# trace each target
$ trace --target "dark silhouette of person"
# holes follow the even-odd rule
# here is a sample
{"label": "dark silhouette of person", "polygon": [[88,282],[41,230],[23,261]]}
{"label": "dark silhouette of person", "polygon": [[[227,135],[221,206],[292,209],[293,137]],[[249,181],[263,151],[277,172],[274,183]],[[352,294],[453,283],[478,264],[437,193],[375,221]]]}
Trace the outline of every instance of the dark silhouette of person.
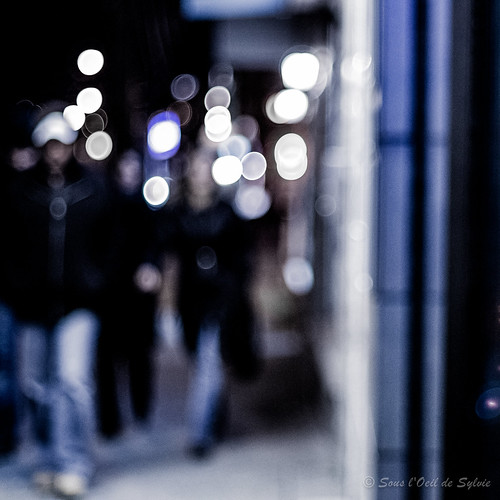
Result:
{"label": "dark silhouette of person", "polygon": [[157,293],[161,284],[161,276],[158,267],[159,256],[155,242],[155,214],[147,205],[142,195],[143,168],[141,155],[136,150],[128,149],[120,156],[113,174],[113,202],[118,215],[117,219],[119,240],[119,250],[114,267],[114,274],[103,315],[98,361],[98,396],[101,433],[107,437],[113,437],[122,430],[123,423],[119,405],[118,386],[126,381],[119,377],[120,368],[128,374],[129,391],[133,416],[138,423],[145,424],[150,412],[153,393],[154,365],[152,356],[155,340],[155,322]]}
{"label": "dark silhouette of person", "polygon": [[211,174],[212,153],[203,149],[198,149],[191,153],[184,175],[184,186],[182,198],[171,211],[167,230],[170,247],[175,253],[179,262],[178,310],[182,324],[184,343],[192,362],[192,371],[187,398],[187,417],[189,429],[189,450],[195,457],[204,457],[210,451],[223,427],[227,400],[227,371],[243,377],[251,377],[258,371],[258,359],[248,292],[251,246],[250,230],[235,213],[230,205],[221,198]]}
{"label": "dark silhouette of person", "polygon": [[41,158],[35,166],[16,175],[7,188],[2,221],[5,264],[3,272],[7,303],[15,315],[19,338],[19,385],[34,425],[40,460],[33,478],[37,486],[53,490],[56,494],[69,496],[85,494],[95,466],[92,450],[95,425],[93,370],[99,329],[99,308],[106,291],[107,275],[111,260],[112,214],[105,182],[97,172],[92,172],[79,164],[73,156],[73,146],[78,134],[69,127],[62,114],[62,108],[51,104],[45,107],[32,135],[34,145],[41,149]]}

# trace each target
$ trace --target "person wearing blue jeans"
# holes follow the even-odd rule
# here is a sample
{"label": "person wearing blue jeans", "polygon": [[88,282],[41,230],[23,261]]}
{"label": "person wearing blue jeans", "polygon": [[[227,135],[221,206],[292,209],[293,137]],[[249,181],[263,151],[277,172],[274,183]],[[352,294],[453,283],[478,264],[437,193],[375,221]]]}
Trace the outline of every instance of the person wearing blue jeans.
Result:
{"label": "person wearing blue jeans", "polygon": [[220,413],[225,391],[225,367],[220,352],[220,326],[216,323],[201,325],[197,346],[193,360],[192,373],[188,390],[188,430],[192,447],[190,451],[196,456],[202,457],[214,445],[215,435],[214,430]]}
{"label": "person wearing blue jeans", "polygon": [[110,275],[113,271],[114,253],[116,245],[115,218],[102,172],[89,170],[77,162],[73,154],[73,144],[78,134],[66,123],[62,111],[48,105],[44,110],[32,134],[33,144],[41,150],[40,160],[31,168],[16,175],[7,186],[2,204],[3,254],[5,258],[1,262],[1,279],[6,301],[14,314],[18,325],[20,389],[35,428],[36,442],[41,445],[40,466],[33,476],[35,485],[63,497],[81,496],[86,492],[93,470],[92,444],[95,428],[93,370],[103,305],[108,294]]}
{"label": "person wearing blue jeans", "polygon": [[251,250],[250,227],[236,215],[231,205],[222,199],[211,174],[213,151],[200,148],[192,151],[188,159],[187,167],[183,171],[184,190],[181,200],[166,214],[169,218],[161,226],[164,230],[165,246],[177,256],[179,265],[178,290],[178,310],[182,325],[183,339],[191,364],[192,371],[187,396],[187,417],[189,437],[188,450],[195,458],[203,458],[208,455],[220,434],[224,432],[227,406],[226,372],[248,378],[257,374],[259,363],[248,296],[249,286],[249,258]]}
{"label": "person wearing blue jeans", "polygon": [[99,329],[99,322],[95,313],[84,309],[77,309],[63,317],[51,329],[39,324],[22,323],[19,327],[19,348],[21,363],[19,378],[20,388],[30,407],[34,426],[37,431],[36,441],[39,445],[38,451],[40,464],[36,479],[40,488],[56,479],[53,475],[66,473],[80,477],[84,481],[88,481],[93,474],[92,446],[95,429],[94,410],[94,382],[93,371],[96,347]]}

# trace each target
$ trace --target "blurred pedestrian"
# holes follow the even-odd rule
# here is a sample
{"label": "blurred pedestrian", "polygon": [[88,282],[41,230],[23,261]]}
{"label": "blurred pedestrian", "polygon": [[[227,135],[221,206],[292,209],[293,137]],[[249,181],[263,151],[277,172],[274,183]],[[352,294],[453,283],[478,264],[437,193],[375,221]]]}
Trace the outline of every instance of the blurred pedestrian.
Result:
{"label": "blurred pedestrian", "polygon": [[73,146],[78,134],[70,128],[64,119],[60,107],[47,106],[32,135],[34,144],[41,149],[41,158],[35,166],[18,174],[9,185],[5,202],[7,211],[3,215],[5,250],[7,259],[6,274],[7,297],[18,322],[20,353],[20,388],[27,403],[27,409],[35,430],[35,440],[39,453],[39,463],[33,478],[37,487],[53,490],[56,494],[69,497],[85,494],[94,469],[92,450],[95,426],[93,369],[99,329],[98,309],[106,287],[106,272],[111,258],[108,252],[112,232],[111,217],[104,181],[97,174],[87,170],[76,162],[73,155]]}
{"label": "blurred pedestrian", "polygon": [[117,219],[120,251],[114,264],[114,273],[103,316],[98,358],[98,393],[100,430],[105,437],[114,437],[122,430],[123,424],[119,401],[119,385],[128,382],[131,407],[135,421],[143,425],[149,416],[153,393],[154,365],[152,357],[155,337],[156,298],[161,284],[157,248],[155,241],[154,212],[149,209],[142,195],[143,171],[142,158],[136,150],[128,149],[118,159],[113,175],[113,201],[118,215]]}
{"label": "blurred pedestrian", "polygon": [[[16,344],[15,340],[16,332],[14,313],[8,304],[7,295],[8,291],[6,271],[10,264],[6,253],[5,232],[0,247],[0,455],[9,453],[14,451],[18,443],[18,412],[19,394],[16,375],[17,367]],[[0,217],[8,216],[9,208],[6,203],[9,187],[19,171],[31,168],[36,162],[38,158],[36,149],[32,145],[29,131],[32,130],[32,121],[35,113],[40,110],[29,101],[20,101],[8,111],[9,128],[5,140],[6,150],[2,150],[0,170]],[[5,224],[2,229],[5,230]]]}
{"label": "blurred pedestrian", "polygon": [[229,204],[222,200],[211,174],[213,156],[211,151],[197,149],[190,155],[184,178],[184,192],[181,201],[172,209],[169,239],[179,261],[178,310],[182,322],[184,343],[192,360],[192,369],[187,398],[187,418],[189,429],[189,451],[196,457],[205,457],[215,443],[219,433],[224,431],[227,407],[227,371],[231,370],[237,375],[252,376],[257,370],[257,360],[248,295],[250,241],[248,229],[242,220],[238,218]]}

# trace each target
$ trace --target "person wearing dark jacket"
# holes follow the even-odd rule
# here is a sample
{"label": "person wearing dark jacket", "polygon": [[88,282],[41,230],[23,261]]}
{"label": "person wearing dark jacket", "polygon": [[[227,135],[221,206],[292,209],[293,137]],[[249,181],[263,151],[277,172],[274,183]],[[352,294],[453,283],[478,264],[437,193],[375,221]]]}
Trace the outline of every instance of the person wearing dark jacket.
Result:
{"label": "person wearing dark jacket", "polygon": [[123,381],[117,377],[118,367],[127,369],[132,414],[138,424],[146,423],[152,403],[154,372],[153,352],[155,340],[155,325],[157,293],[161,284],[161,275],[159,269],[159,254],[155,240],[154,218],[156,214],[147,205],[142,194],[143,169],[142,158],[135,149],[127,149],[118,159],[112,180],[113,203],[119,215],[117,221],[120,251],[114,265],[114,271],[103,317],[98,353],[97,368],[99,421],[101,433],[110,438],[115,436],[123,429],[118,396],[119,383]]}
{"label": "person wearing dark jacket", "polygon": [[91,450],[95,426],[93,394],[93,369],[99,326],[98,309],[106,289],[106,275],[110,260],[111,217],[104,183],[98,175],[90,172],[76,162],[73,156],[73,144],[78,135],[66,123],[61,112],[53,111],[40,120],[33,133],[33,141],[41,150],[41,159],[33,168],[21,173],[10,183],[5,202],[8,208],[3,225],[6,257],[3,274],[7,284],[6,297],[19,325],[20,357],[20,387],[33,417],[37,440],[40,445],[40,466],[33,479],[40,488],[52,488],[57,495],[74,496],[85,494],[94,466]]}
{"label": "person wearing dark jacket", "polygon": [[191,156],[185,176],[185,197],[172,211],[170,240],[179,262],[178,309],[182,323],[184,344],[193,361],[193,371],[188,392],[188,416],[190,451],[197,457],[204,457],[210,450],[216,440],[217,427],[224,412],[226,373],[228,369],[241,376],[252,376],[257,369],[256,356],[248,294],[250,244],[248,230],[229,204],[219,198],[211,173],[211,154],[197,149]]}

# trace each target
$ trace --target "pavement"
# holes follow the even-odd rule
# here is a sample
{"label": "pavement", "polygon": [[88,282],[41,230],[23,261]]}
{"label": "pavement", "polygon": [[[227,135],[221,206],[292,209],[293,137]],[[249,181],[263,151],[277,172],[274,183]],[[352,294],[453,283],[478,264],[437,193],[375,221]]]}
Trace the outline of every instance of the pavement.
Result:
{"label": "pavement", "polygon": [[[312,358],[304,350],[284,351],[267,359],[263,373],[255,382],[230,381],[230,417],[227,435],[208,458],[198,461],[185,453],[186,437],[183,408],[188,371],[186,361],[179,349],[164,345],[158,349],[156,358],[156,391],[154,408],[147,426],[138,426],[130,416],[125,388],[122,399],[122,412],[126,423],[124,432],[117,438],[110,440],[99,439],[95,446],[97,472],[86,499],[91,500],[332,500],[340,498],[340,469],[328,407],[321,398]],[[0,500],[50,500],[52,496],[34,491],[30,484],[31,465],[33,456],[29,442],[24,442],[15,454],[0,459]]]}

